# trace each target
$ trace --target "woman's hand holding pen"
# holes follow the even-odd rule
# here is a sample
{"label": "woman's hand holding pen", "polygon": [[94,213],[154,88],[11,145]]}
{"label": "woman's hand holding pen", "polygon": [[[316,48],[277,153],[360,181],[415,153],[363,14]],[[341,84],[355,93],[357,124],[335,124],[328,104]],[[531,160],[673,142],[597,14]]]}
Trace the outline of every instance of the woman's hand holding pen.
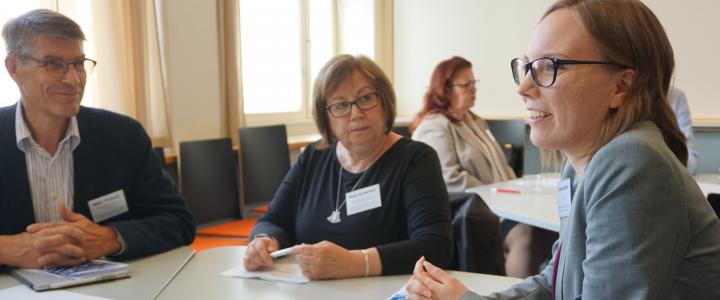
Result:
{"label": "woman's hand holding pen", "polygon": [[315,244],[302,244],[294,247],[292,252],[296,260],[299,264],[304,275],[312,279],[346,278],[363,276],[365,271],[365,264],[363,254],[358,250],[350,251],[326,240]]}
{"label": "woman's hand holding pen", "polygon": [[274,262],[273,258],[270,253],[279,249],[279,243],[273,237],[257,237],[250,242],[244,253],[244,265],[246,270],[253,271],[258,269],[272,266]]}

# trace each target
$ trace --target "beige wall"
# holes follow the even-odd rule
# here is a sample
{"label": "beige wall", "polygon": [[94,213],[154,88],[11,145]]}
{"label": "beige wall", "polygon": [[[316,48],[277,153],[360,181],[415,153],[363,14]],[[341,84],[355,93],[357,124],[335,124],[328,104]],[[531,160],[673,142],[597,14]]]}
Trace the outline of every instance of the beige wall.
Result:
{"label": "beige wall", "polygon": [[[399,102],[399,114],[412,115],[420,109],[422,96],[427,86],[432,68],[440,61],[454,55],[464,56],[473,63],[476,77],[480,80],[476,105],[474,111],[488,117],[525,116],[524,106],[515,92],[515,85],[510,75],[509,64],[511,58],[521,55],[525,52],[532,29],[546,8],[554,1],[546,0],[533,1],[519,0],[493,1],[461,0],[395,0],[395,80]],[[676,85],[687,92],[693,119],[720,118],[720,90],[711,87],[716,86],[718,65],[717,55],[720,51],[720,42],[717,38],[716,28],[720,28],[720,20],[713,15],[720,8],[720,2],[709,0],[675,1],[659,0],[647,0],[647,5],[656,13],[666,29],[676,54]]]}
{"label": "beige wall", "polygon": [[525,52],[532,28],[536,22],[540,11],[552,1],[546,0],[534,1],[515,0],[497,1],[453,0],[440,1],[434,0],[395,0],[394,20],[395,24],[395,81],[399,104],[398,112],[402,115],[414,115],[421,107],[422,97],[427,88],[432,70],[438,62],[454,55],[462,56],[472,62],[475,75],[480,81],[474,111],[485,116],[515,116],[524,115],[523,105],[514,92],[515,86],[510,73],[510,60]]}
{"label": "beige wall", "polygon": [[[524,116],[524,106],[517,95],[509,70],[509,60],[524,53],[533,27],[546,7],[554,1],[546,0],[517,0],[495,1],[461,0],[394,0],[394,56],[394,77],[398,98],[398,112],[400,116],[411,116],[417,112],[432,69],[439,61],[454,55],[461,55],[473,62],[476,76],[480,81],[475,111],[487,117],[503,117]],[[167,31],[168,93],[171,100],[172,129],[175,141],[215,138],[222,135],[217,27],[216,2],[205,0],[162,0],[163,23]],[[720,2],[709,0],[678,1],[648,0],[647,4],[654,10],[664,24],[676,52],[677,71],[676,84],[687,92],[694,118],[720,118],[720,90],[714,89],[718,67],[717,55],[720,51],[720,43],[714,30],[720,27],[720,20],[711,17],[713,12],[720,10]],[[306,134],[315,130],[312,124],[289,128],[289,134]]]}
{"label": "beige wall", "polygon": [[[701,119],[713,119],[720,122],[720,89],[715,88],[718,84],[720,65],[718,58],[720,51],[720,42],[717,31],[720,27],[720,20],[716,15],[720,8],[720,2],[713,0],[669,1],[665,0],[645,0],[644,2],[654,11],[662,23],[669,37],[675,52],[676,65],[675,84],[686,92],[694,121],[704,121]],[[710,122],[694,122],[701,124]]]}

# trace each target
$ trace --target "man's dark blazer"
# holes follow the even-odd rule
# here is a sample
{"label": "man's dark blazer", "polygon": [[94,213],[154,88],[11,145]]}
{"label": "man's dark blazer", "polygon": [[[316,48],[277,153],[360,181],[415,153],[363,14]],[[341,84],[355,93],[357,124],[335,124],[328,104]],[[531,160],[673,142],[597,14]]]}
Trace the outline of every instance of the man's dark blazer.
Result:
{"label": "man's dark blazer", "polygon": [[[104,110],[81,107],[77,119],[81,141],[73,152],[74,170],[74,201],[73,210],[92,219],[88,205],[88,201],[122,189],[127,200],[129,211],[99,223],[114,228],[119,232],[126,243],[126,251],[116,258],[128,259],[162,252],[191,242],[194,238],[195,230],[194,219],[168,174],[164,172],[159,158],[152,151],[150,139],[140,124],[131,118]],[[26,166],[25,154],[17,148],[15,129],[16,105],[0,108],[0,235],[16,234],[25,231],[26,226],[35,222],[33,207]]]}

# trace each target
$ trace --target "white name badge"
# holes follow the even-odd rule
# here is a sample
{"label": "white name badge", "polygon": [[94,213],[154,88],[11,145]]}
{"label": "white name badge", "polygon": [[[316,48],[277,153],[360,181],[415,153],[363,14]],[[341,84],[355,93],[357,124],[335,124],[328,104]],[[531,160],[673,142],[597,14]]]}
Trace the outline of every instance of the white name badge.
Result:
{"label": "white name badge", "polygon": [[558,198],[558,214],[560,218],[566,217],[570,215],[572,193],[571,192],[571,180],[568,178],[561,180],[558,184],[557,188],[558,194],[557,192]]}
{"label": "white name badge", "polygon": [[88,202],[88,205],[94,222],[98,223],[121,214],[129,211],[128,208],[125,196],[123,190],[119,190],[109,194],[99,197]]}
{"label": "white name badge", "polygon": [[346,193],[346,200],[347,216],[373,209],[381,206],[381,199],[380,188],[379,184],[375,184],[352,192]]}

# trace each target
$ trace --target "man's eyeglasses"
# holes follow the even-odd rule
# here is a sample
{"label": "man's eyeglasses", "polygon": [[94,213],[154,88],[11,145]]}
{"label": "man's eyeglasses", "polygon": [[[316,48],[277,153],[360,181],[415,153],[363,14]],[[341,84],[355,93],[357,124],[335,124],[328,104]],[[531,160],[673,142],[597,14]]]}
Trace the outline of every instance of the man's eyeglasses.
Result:
{"label": "man's eyeglasses", "polygon": [[602,61],[568,60],[564,60],[555,58],[541,57],[528,62],[522,58],[516,58],[511,61],[511,70],[515,81],[517,85],[520,85],[529,71],[535,83],[541,87],[549,87],[553,85],[556,79],[557,75],[558,66],[563,65],[592,64],[618,65],[612,62]]}
{"label": "man's eyeglasses", "polygon": [[476,84],[480,81],[478,80],[473,80],[463,83],[449,83],[448,86],[451,87],[461,87],[464,89],[469,90],[476,87]]}
{"label": "man's eyeglasses", "polygon": [[326,106],[326,110],[333,116],[337,118],[345,116],[351,113],[352,105],[356,105],[359,109],[363,110],[367,110],[372,108],[376,106],[379,102],[379,96],[377,92],[372,92],[359,97],[353,101],[342,101]]}
{"label": "man's eyeglasses", "polygon": [[82,75],[86,75],[90,74],[93,70],[97,63],[97,62],[91,59],[85,58],[70,62],[65,61],[57,59],[51,59],[43,60],[39,59],[29,56],[23,56],[24,59],[28,59],[43,66],[49,75],[55,77],[63,77],[68,71],[70,66],[72,65],[76,72]]}

